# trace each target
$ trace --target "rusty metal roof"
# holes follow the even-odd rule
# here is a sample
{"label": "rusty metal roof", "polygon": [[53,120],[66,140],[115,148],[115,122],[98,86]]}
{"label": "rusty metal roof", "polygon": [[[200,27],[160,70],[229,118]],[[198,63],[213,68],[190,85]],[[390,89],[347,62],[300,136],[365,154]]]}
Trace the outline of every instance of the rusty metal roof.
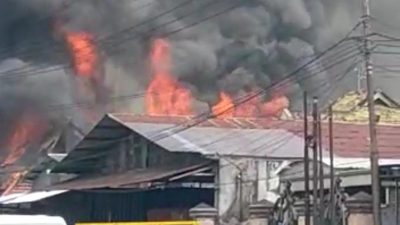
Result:
{"label": "rusty metal roof", "polygon": [[[334,142],[334,151],[337,156],[348,158],[369,158],[369,133],[368,124],[362,123],[339,122],[335,121],[333,130]],[[295,120],[291,120],[283,121],[265,118],[229,118],[225,119],[209,119],[198,125],[199,128],[205,127],[218,128],[222,128],[220,132],[228,132],[234,129],[250,130],[283,130],[293,134],[302,139],[303,133],[303,121]],[[386,124],[377,124],[378,142],[378,149],[381,158],[388,159],[400,159],[400,130],[400,125]],[[161,124],[169,124],[173,126],[177,124],[184,124],[192,119],[189,117],[173,117],[161,116],[157,117],[128,114],[113,114],[109,116],[123,124],[131,126],[131,129],[135,129],[134,124],[143,123],[154,124],[154,126]],[[329,135],[327,122],[322,124],[323,140],[323,145],[327,146]],[[291,155],[297,154],[297,148],[291,150]],[[299,139],[298,148],[303,148],[302,142]],[[249,148],[243,148],[239,151],[250,151]],[[246,142],[239,144],[246,147]],[[272,145],[270,140],[267,145]]]}
{"label": "rusty metal roof", "polygon": [[[175,134],[172,131],[170,135],[167,130],[172,126],[170,124],[148,123],[125,123],[129,128],[166,149],[172,152],[193,152],[200,153],[204,155],[256,156],[274,158],[299,158],[303,157],[304,142],[302,138],[290,132],[278,128],[274,129],[241,129],[206,127],[194,127]],[[160,130],[165,131],[169,136],[161,139],[156,135]]]}

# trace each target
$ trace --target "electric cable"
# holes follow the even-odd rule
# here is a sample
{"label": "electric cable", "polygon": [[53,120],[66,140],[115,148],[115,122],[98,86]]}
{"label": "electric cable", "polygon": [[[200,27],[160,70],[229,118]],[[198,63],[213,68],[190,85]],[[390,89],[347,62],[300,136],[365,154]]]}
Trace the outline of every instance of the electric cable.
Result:
{"label": "electric cable", "polygon": [[[99,43],[100,43],[109,39],[111,39],[121,33],[125,33],[132,30],[151,22],[171,13],[177,9],[178,9],[185,6],[195,0],[188,0],[175,6],[159,14],[154,17],[148,19],[133,25],[133,26],[124,29],[105,37],[99,38],[97,38],[93,41],[97,41]],[[22,69],[29,69],[32,65],[28,65],[23,68],[19,68],[0,73],[0,75],[8,74],[10,75],[20,71]],[[78,48],[80,50],[84,50],[88,48],[89,48],[89,46],[86,46]],[[40,49],[45,49],[49,48],[49,46],[44,46]],[[51,53],[58,53],[64,49],[60,49],[57,51]],[[17,57],[22,58],[26,56],[20,54],[20,55]],[[61,66],[63,67],[58,66],[56,67],[62,69],[67,66]],[[54,47],[59,47],[58,45],[54,45]],[[51,73],[55,70],[50,70]],[[28,71],[22,71],[26,73]]]}
{"label": "electric cable", "polygon": [[[117,143],[121,141],[129,139],[131,137],[123,137],[125,138],[120,138],[116,140],[112,140],[101,143],[103,144],[95,145],[87,148],[95,148],[101,146],[99,145],[103,146],[110,145],[114,143]],[[337,82],[345,77],[351,70],[354,67],[355,63],[353,63],[341,76],[336,76],[339,78],[335,80],[337,81]],[[283,121],[283,123],[281,123],[281,125],[285,123],[291,122],[293,121]],[[158,141],[150,138],[151,141],[156,142]],[[80,158],[80,160],[84,160],[87,158]],[[331,90],[335,87],[333,86],[329,89]],[[199,147],[201,148],[205,146],[200,145]],[[94,157],[96,156],[90,156],[90,158]],[[336,66],[340,65],[341,64],[336,64]],[[216,142],[219,142],[217,139]],[[320,72],[319,70],[317,74]],[[229,135],[225,136],[228,137]]]}
{"label": "electric cable", "polygon": [[[326,54],[328,52],[332,49],[333,49],[339,45],[346,40],[344,39],[342,39],[342,40],[335,44],[331,47],[326,50],[328,51],[322,52]],[[309,65],[313,62],[314,62],[318,59],[324,55],[325,54],[321,54],[314,59],[307,63],[308,64],[303,65],[303,67]],[[356,28],[355,26],[354,31]],[[351,33],[352,32],[348,33],[351,34]],[[299,71],[299,70],[300,69],[296,70]]]}

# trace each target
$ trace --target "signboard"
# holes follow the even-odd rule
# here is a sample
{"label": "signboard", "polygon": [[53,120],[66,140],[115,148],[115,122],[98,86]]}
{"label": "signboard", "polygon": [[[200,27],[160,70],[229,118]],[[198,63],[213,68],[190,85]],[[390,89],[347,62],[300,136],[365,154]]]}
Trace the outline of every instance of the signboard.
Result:
{"label": "signboard", "polygon": [[171,221],[165,222],[159,221],[161,222],[115,222],[97,223],[78,223],[75,225],[200,225],[199,222],[195,221]]}

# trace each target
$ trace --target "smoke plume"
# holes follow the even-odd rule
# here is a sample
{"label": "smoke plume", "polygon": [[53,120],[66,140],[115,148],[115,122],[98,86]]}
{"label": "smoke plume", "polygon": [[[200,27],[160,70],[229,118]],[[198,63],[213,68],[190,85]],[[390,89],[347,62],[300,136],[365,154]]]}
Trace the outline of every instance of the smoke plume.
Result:
{"label": "smoke plume", "polygon": [[[281,79],[295,68],[339,39],[356,23],[361,14],[361,0],[338,0],[334,1],[314,0],[259,0],[223,1],[143,0],[138,1],[124,0],[69,0],[1,0],[0,5],[0,70],[2,75],[6,75],[10,70],[27,66],[32,69],[63,65],[62,69],[54,72],[38,73],[31,76],[21,76],[0,82],[0,113],[5,125],[12,126],[14,120],[28,107],[53,121],[75,116],[84,117],[82,110],[63,110],[56,113],[48,113],[48,105],[56,104],[75,104],[82,101],[101,105],[106,100],[145,92],[152,77],[149,71],[149,54],[152,41],[157,38],[167,38],[171,44],[172,64],[172,73],[188,88],[198,101],[210,105],[218,101],[219,93],[223,91],[233,96],[239,96],[253,89],[265,87]],[[71,54],[64,36],[65,32],[86,32],[94,37],[99,56],[98,77],[91,81],[75,76],[73,70],[69,69],[72,62]],[[304,80],[300,78],[318,68],[324,68],[324,62],[319,62],[318,66],[299,74],[284,91],[291,101],[291,106],[295,107],[299,94],[304,90],[319,96],[332,86],[331,71],[327,70],[315,77]],[[101,110],[127,110],[139,112],[143,109],[143,99],[126,99],[107,105],[111,108]],[[400,2],[393,0],[384,0],[372,7],[377,17],[387,21],[386,10],[400,7]],[[198,22],[239,2],[243,3],[239,7],[203,22]],[[390,19],[391,24],[398,24],[400,17]],[[89,97],[101,94],[101,98]],[[266,101],[271,93],[264,95]],[[188,27],[194,23],[198,25]],[[80,85],[84,88],[75,88]]]}

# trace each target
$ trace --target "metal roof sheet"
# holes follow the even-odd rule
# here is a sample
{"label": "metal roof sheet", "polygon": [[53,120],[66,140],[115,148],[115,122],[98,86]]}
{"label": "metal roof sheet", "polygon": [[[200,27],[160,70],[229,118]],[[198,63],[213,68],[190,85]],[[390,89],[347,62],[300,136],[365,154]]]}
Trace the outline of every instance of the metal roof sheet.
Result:
{"label": "metal roof sheet", "polygon": [[143,169],[137,169],[119,173],[118,174],[102,175],[86,177],[82,177],[57,184],[49,188],[56,190],[81,190],[88,189],[111,188],[129,188],[138,186],[143,185],[147,185],[152,182],[171,177],[185,173],[189,176],[191,171],[196,171],[200,168],[207,167],[210,165],[210,162],[194,165],[172,165],[168,167],[151,168]]}
{"label": "metal roof sheet", "polygon": [[[344,158],[360,158],[369,159],[369,129],[368,124],[358,123],[341,122],[335,121],[333,128],[334,154]],[[207,127],[222,128],[230,130],[237,128],[248,130],[258,129],[269,130],[280,129],[294,134],[302,138],[303,134],[303,121],[293,120],[282,121],[265,118],[226,118],[224,119],[209,119],[198,125],[198,127]],[[378,146],[379,154],[381,159],[400,159],[400,138],[398,138],[400,134],[400,125],[377,123]],[[191,119],[190,117],[150,116],[127,114],[110,114],[109,117],[123,124],[135,123],[170,124],[170,126],[174,126],[178,124],[187,124]],[[323,146],[327,147],[329,142],[328,123],[322,123],[323,142]],[[310,129],[312,125],[310,120]]]}
{"label": "metal roof sheet", "polygon": [[[193,127],[175,134],[170,128],[172,124],[129,122],[124,125],[166,149],[173,152],[197,152],[206,155],[223,155],[246,156],[252,156],[276,158],[299,158],[303,157],[304,146],[304,142],[302,138],[290,132],[280,129],[238,129],[226,128],[204,127]],[[161,132],[168,134],[168,136],[161,139],[158,134]]]}

